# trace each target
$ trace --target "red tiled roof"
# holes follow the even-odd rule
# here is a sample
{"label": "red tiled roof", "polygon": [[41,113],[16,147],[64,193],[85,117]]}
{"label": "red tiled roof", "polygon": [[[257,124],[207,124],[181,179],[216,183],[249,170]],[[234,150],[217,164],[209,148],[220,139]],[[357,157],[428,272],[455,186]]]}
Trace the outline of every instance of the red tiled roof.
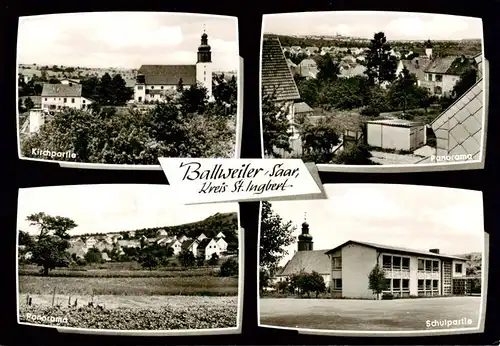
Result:
{"label": "red tiled roof", "polygon": [[261,77],[262,96],[270,96],[274,94],[276,101],[287,101],[300,99],[300,95],[299,92],[285,58],[279,39],[276,37],[265,35],[262,44],[262,54]]}
{"label": "red tiled roof", "polygon": [[148,85],[178,85],[180,78],[182,78],[183,85],[196,85],[196,65],[142,65],[138,71],[138,74],[143,74],[145,77],[145,83]]}

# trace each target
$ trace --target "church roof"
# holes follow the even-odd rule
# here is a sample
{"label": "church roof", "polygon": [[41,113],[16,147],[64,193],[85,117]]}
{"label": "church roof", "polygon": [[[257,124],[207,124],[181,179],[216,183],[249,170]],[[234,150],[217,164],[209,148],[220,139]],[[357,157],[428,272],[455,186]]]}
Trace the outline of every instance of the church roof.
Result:
{"label": "church roof", "polygon": [[181,77],[184,85],[196,85],[196,65],[142,65],[138,71],[138,74],[144,75],[146,84],[151,85],[177,85]]}
{"label": "church roof", "polygon": [[298,251],[293,257],[285,266],[282,271],[276,276],[287,276],[304,271],[310,273],[314,271],[320,274],[330,274],[331,266],[330,259],[326,253],[329,250],[316,250],[312,251]]}

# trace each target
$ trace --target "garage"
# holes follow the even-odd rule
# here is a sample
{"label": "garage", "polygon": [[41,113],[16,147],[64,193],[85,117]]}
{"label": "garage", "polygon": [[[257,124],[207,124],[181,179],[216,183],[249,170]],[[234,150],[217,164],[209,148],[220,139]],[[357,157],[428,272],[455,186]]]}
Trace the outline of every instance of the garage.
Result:
{"label": "garage", "polygon": [[373,147],[392,150],[409,151],[413,151],[425,145],[426,143],[426,128],[424,123],[398,119],[388,119],[384,120],[366,121],[367,144]]}

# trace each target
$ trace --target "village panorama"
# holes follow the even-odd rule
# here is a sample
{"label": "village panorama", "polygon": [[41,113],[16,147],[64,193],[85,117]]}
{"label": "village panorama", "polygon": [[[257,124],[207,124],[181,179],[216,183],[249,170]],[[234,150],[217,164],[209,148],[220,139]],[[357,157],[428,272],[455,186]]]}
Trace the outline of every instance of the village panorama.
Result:
{"label": "village panorama", "polygon": [[236,328],[238,312],[239,266],[239,233],[237,212],[222,211],[189,223],[139,229],[118,229],[106,232],[79,233],[79,229],[86,226],[63,213],[32,212],[20,219],[26,226],[18,235],[19,322],[23,323],[74,328],[120,330],[174,330]]}
{"label": "village panorama", "polygon": [[[158,164],[157,157],[233,157],[235,153],[238,73],[236,64],[225,65],[225,61],[238,61],[235,18],[211,24],[210,18],[194,21],[199,26],[195,32],[186,20],[178,27],[190,35],[170,38],[173,42],[153,42],[149,52],[139,45],[135,49],[145,55],[136,57],[127,49],[110,45],[102,51],[95,51],[105,42],[106,32],[96,35],[97,42],[90,47],[92,53],[84,56],[116,56],[122,50],[132,56],[126,63],[106,66],[97,59],[95,63],[84,57],[81,63],[77,62],[80,48],[66,44],[63,48],[73,52],[76,62],[57,63],[68,60],[55,49],[52,53],[48,45],[43,63],[29,52],[18,57],[18,123],[20,154],[22,158],[90,163],[147,165]],[[30,24],[30,16],[20,20],[20,48],[27,39],[22,38],[36,28],[44,29],[51,23]],[[227,36],[234,36],[234,42],[210,34],[210,24],[216,33],[226,28]],[[86,29],[64,22],[63,28],[67,26],[79,34]],[[145,34],[158,36],[169,27],[160,27]],[[120,15],[111,13],[108,20]],[[165,14],[172,17],[179,22],[179,18],[171,14]],[[174,43],[180,48],[176,53]],[[51,44],[59,44],[55,38]],[[218,46],[210,46],[213,40]],[[28,28],[21,31],[23,24]]]}
{"label": "village panorama", "polygon": [[[264,150],[267,157],[302,158],[310,162],[345,165],[406,165],[480,161],[484,127],[482,30],[480,19],[460,17],[454,20],[469,26],[467,30],[457,24],[446,25],[449,16],[413,14],[414,18],[396,12],[392,14],[374,12],[370,14],[377,24],[366,25],[371,28],[356,31],[356,22],[371,21],[358,13],[346,15],[333,14],[300,14],[300,18],[308,23],[294,29],[292,24],[297,20],[295,13],[264,16],[264,30],[262,46],[262,106]],[[451,34],[447,38],[422,28],[441,22]],[[412,35],[403,36],[396,27],[405,21],[410,23],[418,20]],[[326,34],[324,26],[338,24],[340,32]],[[349,34],[342,33],[342,29],[356,32]]]}

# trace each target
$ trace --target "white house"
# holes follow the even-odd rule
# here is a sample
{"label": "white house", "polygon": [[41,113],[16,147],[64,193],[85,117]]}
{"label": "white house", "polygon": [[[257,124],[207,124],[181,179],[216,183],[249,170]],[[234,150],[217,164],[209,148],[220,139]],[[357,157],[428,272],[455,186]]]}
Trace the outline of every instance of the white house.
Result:
{"label": "white house", "polygon": [[216,236],[216,238],[225,238],[225,236],[223,232],[219,232]]}
{"label": "white house", "polygon": [[425,145],[426,143],[426,129],[425,124],[419,122],[415,122],[399,119],[393,119],[389,120],[380,120],[366,121],[367,143],[370,146],[386,149],[402,150],[407,151],[413,151]]}
{"label": "white house", "polygon": [[164,229],[161,229],[156,232],[157,236],[168,236],[168,232]]}
{"label": "white house", "polygon": [[94,102],[88,98],[82,96],[82,85],[80,84],[68,83],[70,84],[44,84],[41,95],[41,105],[44,112],[52,112],[60,110],[64,108],[81,109],[87,108],[87,107]]}
{"label": "white house", "polygon": [[221,252],[221,250],[215,239],[205,238],[199,243],[198,248],[198,254],[204,256],[206,260],[210,259],[214,253],[218,256],[220,256]]}
{"label": "white house", "polygon": [[147,101],[165,101],[168,94],[177,90],[178,86],[189,87],[198,83],[202,85],[207,89],[207,93],[210,99],[212,96],[212,76],[213,70],[211,56],[211,48],[208,44],[208,35],[203,33],[197,55],[197,63],[193,65],[142,65],[137,72],[136,82],[134,88],[134,101],[139,103]]}
{"label": "white house", "polygon": [[225,238],[221,237],[219,238],[215,238],[217,244],[220,249],[221,253],[222,252],[228,251],[227,250],[228,243],[223,239]]}
{"label": "white house", "polygon": [[98,241],[95,237],[91,236],[86,239],[85,243],[87,247],[87,248],[91,248],[95,246],[98,242]]}
{"label": "white house", "polygon": [[193,240],[186,240],[186,241],[182,243],[182,250],[191,251],[196,258],[198,255],[198,249],[199,241],[195,239]]}
{"label": "white house", "polygon": [[201,241],[207,238],[205,234],[203,233],[201,233],[197,238],[198,241]]}
{"label": "white house", "polygon": [[183,243],[188,240],[190,239],[185,235],[182,235],[182,236],[178,238],[179,242]]}
{"label": "white house", "polygon": [[174,255],[178,255],[182,250],[182,243],[177,240],[173,240],[168,246],[168,247],[173,249],[173,251]]}

